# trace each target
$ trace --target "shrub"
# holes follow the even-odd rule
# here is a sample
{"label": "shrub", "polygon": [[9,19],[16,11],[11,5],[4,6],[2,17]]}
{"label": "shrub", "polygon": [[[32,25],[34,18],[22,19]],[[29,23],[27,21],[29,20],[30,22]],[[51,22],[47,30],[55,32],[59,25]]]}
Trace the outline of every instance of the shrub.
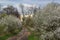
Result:
{"label": "shrub", "polygon": [[5,18],[0,19],[0,33],[4,33],[2,32],[9,33],[17,33],[20,29],[22,25],[21,24],[20,20],[14,16],[10,15],[8,16],[3,17]]}
{"label": "shrub", "polygon": [[8,15],[6,13],[2,13],[1,15],[0,13],[0,19]]}
{"label": "shrub", "polygon": [[[41,39],[40,40],[60,40],[60,38],[59,37],[60,37],[60,33],[59,33],[60,30],[59,28],[60,28],[60,12],[58,11],[58,7],[57,6],[58,4],[57,5],[55,3],[52,3],[50,5],[48,4],[49,6],[46,6],[44,11],[44,8],[40,12],[36,13],[36,15],[33,17],[33,20],[34,20],[35,33],[39,33],[38,36],[40,36]],[[56,11],[55,9],[57,9]],[[60,10],[60,9],[59,10]],[[58,29],[58,30],[57,29]],[[58,30],[59,30],[59,31]],[[59,36],[58,36],[59,35]]]}

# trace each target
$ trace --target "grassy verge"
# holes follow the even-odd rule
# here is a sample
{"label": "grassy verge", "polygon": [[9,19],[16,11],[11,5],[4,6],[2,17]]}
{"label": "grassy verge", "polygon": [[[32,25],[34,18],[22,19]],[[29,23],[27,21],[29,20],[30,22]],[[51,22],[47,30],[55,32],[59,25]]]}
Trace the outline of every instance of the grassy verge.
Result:
{"label": "grassy verge", "polygon": [[7,34],[5,35],[0,37],[0,40],[5,40],[10,37],[14,35],[12,34]]}
{"label": "grassy verge", "polygon": [[[8,38],[13,36],[17,34],[7,34],[3,36],[0,36],[0,40],[4,40],[8,39]],[[39,37],[35,37],[34,34],[32,34],[27,38],[30,40],[37,40],[38,38]]]}
{"label": "grassy verge", "polygon": [[35,37],[34,34],[31,34],[28,38],[28,40],[38,40],[38,37]]}
{"label": "grassy verge", "polygon": [[27,38],[30,40],[34,40],[34,35],[31,35]]}
{"label": "grassy verge", "polygon": [[21,30],[21,28],[17,33],[5,34],[4,36],[0,36],[0,40],[5,40],[9,38],[10,37],[17,35]]}

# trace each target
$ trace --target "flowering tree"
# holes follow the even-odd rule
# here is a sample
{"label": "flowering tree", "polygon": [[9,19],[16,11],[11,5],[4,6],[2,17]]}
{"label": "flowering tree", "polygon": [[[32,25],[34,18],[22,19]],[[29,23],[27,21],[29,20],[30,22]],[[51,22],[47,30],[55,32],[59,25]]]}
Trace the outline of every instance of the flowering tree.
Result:
{"label": "flowering tree", "polygon": [[[60,12],[58,10],[60,10],[60,9],[58,9],[60,4],[57,3],[51,3],[51,4],[49,4],[44,8],[41,10],[41,12],[36,13],[36,15],[34,16],[34,28],[36,29],[34,30],[36,35],[37,34],[40,38],[39,40],[60,40],[60,38],[59,38],[60,36],[57,35],[60,35],[60,33],[59,33],[60,29],[57,28],[60,28],[59,24],[60,25],[60,21],[59,20],[60,20]],[[56,10],[55,10],[56,9]],[[57,29],[58,29],[58,30]],[[59,31],[58,30],[59,30]]]}
{"label": "flowering tree", "polygon": [[8,32],[12,33],[15,33],[19,31],[22,25],[21,24],[20,20],[14,16],[11,15],[7,16],[9,15],[5,16],[4,18],[0,19],[0,33],[4,33],[2,32],[8,33],[6,32],[10,33]]}

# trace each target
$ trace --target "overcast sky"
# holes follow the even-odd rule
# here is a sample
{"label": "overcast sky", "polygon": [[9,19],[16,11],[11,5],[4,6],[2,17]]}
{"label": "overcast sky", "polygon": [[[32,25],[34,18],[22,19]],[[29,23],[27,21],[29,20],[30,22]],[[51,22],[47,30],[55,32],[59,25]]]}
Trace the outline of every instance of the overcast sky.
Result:
{"label": "overcast sky", "polygon": [[[4,5],[11,4],[9,5],[14,5],[22,3],[27,4],[39,4],[37,5],[41,4],[44,5],[42,4],[46,4],[53,1],[51,0],[0,0],[0,3]],[[56,2],[60,2],[60,0],[53,0]]]}
{"label": "overcast sky", "polygon": [[[5,6],[8,5],[12,5],[18,8],[19,10],[19,5],[20,3],[24,4],[28,4],[29,5],[34,4],[43,6],[47,4],[48,3],[52,2],[52,0],[0,0],[0,4],[5,5]],[[60,0],[54,0],[54,2],[60,3]]]}

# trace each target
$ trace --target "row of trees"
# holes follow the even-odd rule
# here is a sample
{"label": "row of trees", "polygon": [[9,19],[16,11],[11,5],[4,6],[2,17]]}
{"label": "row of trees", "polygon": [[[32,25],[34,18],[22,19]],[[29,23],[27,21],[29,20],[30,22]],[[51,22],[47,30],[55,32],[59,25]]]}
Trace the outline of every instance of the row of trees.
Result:
{"label": "row of trees", "polygon": [[25,24],[24,22],[26,28],[29,28],[27,29],[31,31],[29,32],[35,33],[33,34],[39,38],[38,40],[60,40],[60,4],[58,3],[50,3],[48,4],[44,7],[45,8],[38,10],[40,11],[35,11],[35,13],[33,17],[31,19],[30,17],[24,20]]}
{"label": "row of trees", "polygon": [[[24,12],[24,7],[22,4],[21,6],[23,17],[23,22],[19,22],[21,21],[17,18],[19,15],[18,12],[11,6],[8,7],[3,10],[7,12],[7,17],[4,13],[4,16],[0,16],[2,17],[0,20],[0,25],[1,23],[0,28],[1,26],[0,31],[0,33],[2,33],[6,31],[7,32],[12,32],[10,33],[14,32],[19,31],[15,29],[19,29],[21,25],[19,24],[23,24],[22,25],[23,30],[28,29],[31,33],[35,33],[33,34],[39,38],[38,40],[60,40],[60,4],[56,3],[49,3],[48,5],[47,3],[47,7],[46,5],[42,10],[39,6],[39,8],[37,11],[35,7],[34,12],[34,14],[32,18],[30,16],[26,18]],[[10,14],[15,15],[15,16],[11,16]],[[16,15],[17,17],[15,17]],[[14,11],[13,12],[13,10],[14,10]],[[2,30],[3,30],[3,31],[2,32]]]}

